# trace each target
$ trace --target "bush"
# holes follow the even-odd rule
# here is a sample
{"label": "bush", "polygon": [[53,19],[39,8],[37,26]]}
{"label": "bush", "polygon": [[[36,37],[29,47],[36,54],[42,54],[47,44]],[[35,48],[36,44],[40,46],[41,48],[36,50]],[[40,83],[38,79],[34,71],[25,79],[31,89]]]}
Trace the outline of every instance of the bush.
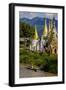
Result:
{"label": "bush", "polygon": [[43,65],[41,65],[40,69],[45,71],[48,72],[57,73],[58,71],[56,70],[58,70],[57,66],[58,68],[57,56],[53,55],[49,55],[51,56],[48,56],[44,58],[44,62]]}
{"label": "bush", "polygon": [[26,55],[21,55],[20,58],[20,63],[23,63],[28,64],[29,62],[29,57]]}

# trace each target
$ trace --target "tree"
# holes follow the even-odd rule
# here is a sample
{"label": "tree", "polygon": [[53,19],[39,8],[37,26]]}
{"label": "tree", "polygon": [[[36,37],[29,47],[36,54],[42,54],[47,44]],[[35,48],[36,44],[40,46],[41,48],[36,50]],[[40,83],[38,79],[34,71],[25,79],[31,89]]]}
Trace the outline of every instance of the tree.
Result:
{"label": "tree", "polygon": [[26,22],[21,22],[20,25],[20,37],[27,37],[32,38],[32,37],[34,33],[34,27],[29,25],[29,24],[24,23]]}
{"label": "tree", "polygon": [[[28,43],[28,46],[31,42],[31,38],[33,37],[34,31],[35,28],[32,26],[24,22],[20,22],[20,38],[23,38],[24,40],[24,45],[25,49]],[[26,40],[26,38],[28,39],[30,40]],[[28,42],[27,43],[27,41],[28,41]]]}

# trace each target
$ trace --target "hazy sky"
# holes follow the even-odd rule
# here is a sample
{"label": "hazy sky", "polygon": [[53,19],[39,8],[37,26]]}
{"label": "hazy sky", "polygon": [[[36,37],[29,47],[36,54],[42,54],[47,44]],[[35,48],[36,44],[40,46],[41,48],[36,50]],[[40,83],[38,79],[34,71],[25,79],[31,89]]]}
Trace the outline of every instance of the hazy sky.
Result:
{"label": "hazy sky", "polygon": [[55,17],[55,19],[58,19],[58,14],[56,13],[50,13],[38,12],[28,12],[20,11],[19,14],[19,18],[27,18],[31,19],[35,17],[43,17],[44,18],[45,17],[53,19],[51,18]]}

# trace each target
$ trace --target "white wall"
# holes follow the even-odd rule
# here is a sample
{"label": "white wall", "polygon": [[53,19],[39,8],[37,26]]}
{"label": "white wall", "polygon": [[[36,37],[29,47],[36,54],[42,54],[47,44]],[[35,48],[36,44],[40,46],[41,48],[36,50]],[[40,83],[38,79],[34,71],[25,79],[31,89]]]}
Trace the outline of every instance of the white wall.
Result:
{"label": "white wall", "polygon": [[[62,5],[66,7],[66,0],[0,0],[0,90],[5,90],[6,89],[11,90],[12,88],[8,86],[8,24],[9,26],[8,19],[8,4],[12,2],[14,2],[17,3],[15,2],[20,3],[30,3],[34,4],[32,3],[36,4],[34,3],[38,4],[42,4],[55,5]],[[23,87],[14,88],[12,89],[19,90],[17,89],[23,90],[21,89],[26,90],[27,89],[28,90],[32,90],[30,89],[35,90],[35,89],[38,90],[36,89],[41,90],[41,89],[44,90],[65,90],[66,84],[60,85],[62,84],[58,85],[52,85],[38,86]]]}

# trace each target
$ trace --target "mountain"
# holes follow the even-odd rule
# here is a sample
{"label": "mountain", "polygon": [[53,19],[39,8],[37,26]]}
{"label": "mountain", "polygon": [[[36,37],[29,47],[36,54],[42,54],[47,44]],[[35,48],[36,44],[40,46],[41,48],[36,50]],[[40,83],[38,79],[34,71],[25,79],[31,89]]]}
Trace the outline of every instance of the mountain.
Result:
{"label": "mountain", "polygon": [[43,25],[44,23],[44,22],[43,18],[36,17],[32,19],[22,18],[21,17],[20,22],[24,22],[29,24],[33,26],[36,25]]}
{"label": "mountain", "polygon": [[[36,25],[39,36],[43,35],[42,34],[43,29],[44,25],[44,18],[40,17],[36,17],[31,19],[25,18],[20,18],[20,23],[24,22],[31,25],[31,26],[35,26]],[[51,19],[47,18],[46,19],[47,23],[47,27],[49,27],[49,20]],[[55,20],[56,24],[56,28],[58,31],[58,22],[59,21]]]}

